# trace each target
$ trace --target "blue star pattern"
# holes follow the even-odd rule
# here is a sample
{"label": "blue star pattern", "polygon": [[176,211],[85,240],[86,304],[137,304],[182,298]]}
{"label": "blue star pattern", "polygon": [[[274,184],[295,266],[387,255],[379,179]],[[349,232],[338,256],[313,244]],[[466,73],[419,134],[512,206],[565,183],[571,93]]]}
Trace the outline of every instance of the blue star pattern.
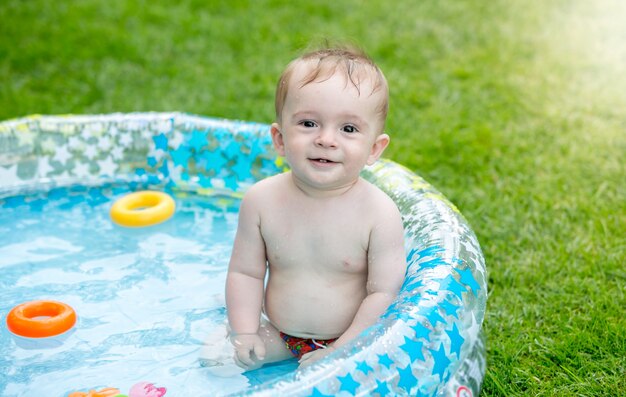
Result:
{"label": "blue star pattern", "polygon": [[165,134],[161,133],[161,134],[156,135],[152,138],[154,142],[155,146],[155,149],[160,149],[166,151],[167,149],[168,144],[168,140]]}
{"label": "blue star pattern", "polygon": [[[405,312],[401,312],[398,314],[396,314],[396,316],[398,320],[406,323],[412,319],[409,313]],[[394,314],[390,312],[389,314]]]}
{"label": "blue star pattern", "polygon": [[422,324],[422,323],[418,322],[413,328],[415,332],[415,337],[418,338],[422,338],[426,340],[430,339],[429,334],[430,336],[431,330],[427,327]]}
{"label": "blue star pattern", "polygon": [[333,395],[331,394],[325,394],[319,391],[319,389],[315,387],[315,388],[312,389],[312,393],[308,396],[313,397],[333,397]]}
{"label": "blue star pattern", "polygon": [[379,396],[387,396],[390,392],[386,382],[383,382],[376,380],[376,387],[373,391],[373,392],[378,393]]}
{"label": "blue star pattern", "polygon": [[188,166],[188,162],[192,154],[190,150],[186,146],[182,146],[177,149],[172,151],[171,152],[171,156],[175,166],[180,166],[185,168]]}
{"label": "blue star pattern", "polygon": [[241,151],[241,143],[238,142],[231,139],[223,152],[226,157],[230,159],[234,158],[240,155]]}
{"label": "blue star pattern", "polygon": [[355,381],[350,373],[346,375],[341,377],[336,378],[340,381],[340,391],[346,391],[350,393],[351,395],[355,395],[358,388],[361,384]]}
{"label": "blue star pattern", "polygon": [[425,360],[422,350],[423,346],[423,342],[404,337],[404,344],[399,347],[407,353],[412,361],[418,360]]}
{"label": "blue star pattern", "polygon": [[443,308],[447,315],[452,316],[453,316],[458,319],[458,315],[457,312],[460,308],[460,306],[455,305],[448,301],[449,300],[445,300],[441,302],[440,306]]}
{"label": "blue star pattern", "polygon": [[199,183],[201,187],[205,188],[209,188],[213,186],[212,182],[210,177],[204,175],[200,175],[199,178]]}
{"label": "blue star pattern", "polygon": [[251,158],[256,158],[265,151],[264,144],[268,144],[272,141],[270,140],[264,142],[260,139],[253,139],[250,148],[250,152],[249,154]]}
{"label": "blue star pattern", "polygon": [[204,147],[208,145],[207,136],[207,131],[202,131],[195,130],[191,132],[191,137],[187,143],[189,147],[193,149],[197,153],[201,152]]}
{"label": "blue star pattern", "polygon": [[237,190],[238,184],[236,177],[234,175],[230,175],[226,177],[222,179],[224,179],[225,187],[229,188],[230,190],[235,191]]}
{"label": "blue star pattern", "polygon": [[418,250],[414,248],[412,249],[407,257],[407,262],[411,262],[411,259],[412,261],[414,255],[417,254],[417,258],[423,258],[433,256],[438,253],[445,251],[439,246],[434,245],[424,249],[418,251]]}
{"label": "blue star pattern", "polygon": [[247,159],[243,158],[245,159],[241,159],[231,168],[237,176],[239,180],[247,181],[252,179],[252,173],[251,175],[252,166],[251,162]]}
{"label": "blue star pattern", "polygon": [[218,175],[222,169],[226,166],[227,162],[228,162],[226,158],[222,156],[221,152],[217,151],[213,152],[209,151],[201,152],[199,159],[204,165],[204,169],[207,171],[213,171],[214,175]]}
{"label": "blue star pattern", "polygon": [[373,368],[366,363],[368,362],[362,361],[357,363],[356,369],[366,375],[374,370],[373,369]]}
{"label": "blue star pattern", "polygon": [[467,291],[467,289],[461,284],[450,274],[445,277],[446,278],[436,280],[440,282],[440,289],[450,291],[460,299],[463,300],[462,293]]}
{"label": "blue star pattern", "polygon": [[232,131],[231,131],[227,128],[223,126],[218,126],[213,130],[213,134],[215,141],[219,143],[220,145],[224,145],[229,143],[232,137]]}
{"label": "blue star pattern", "polygon": [[435,268],[445,263],[442,259],[438,258],[436,258],[425,261],[418,262],[421,269]]}
{"label": "blue star pattern", "polygon": [[430,307],[421,307],[418,313],[428,319],[428,320],[433,327],[436,327],[438,323],[446,323],[446,320],[439,314],[438,307],[434,306]]}
{"label": "blue star pattern", "polygon": [[472,273],[471,269],[468,268],[463,270],[455,269],[460,275],[461,276],[460,280],[462,284],[468,285],[473,293],[477,296],[477,292],[481,289],[479,284],[476,281]]}
{"label": "blue star pattern", "polygon": [[443,381],[445,373],[448,371],[448,367],[451,361],[447,356],[445,350],[443,343],[438,350],[429,350],[431,351],[434,362],[432,374],[435,375],[439,375],[441,381],[442,379]]}
{"label": "blue star pattern", "polygon": [[398,387],[405,390],[409,393],[412,388],[417,384],[417,379],[414,374],[410,364],[403,368],[398,369],[399,376]]}
{"label": "blue star pattern", "polygon": [[450,354],[455,353],[459,359],[461,356],[461,349],[464,342],[464,338],[461,335],[455,322],[452,328],[453,329],[444,331],[448,334],[451,343],[450,348]]}
{"label": "blue star pattern", "polygon": [[426,392],[423,392],[421,388],[418,388],[417,392],[414,395],[414,397],[431,397],[431,394]]}
{"label": "blue star pattern", "polygon": [[[189,128],[181,138],[170,137],[171,131],[156,133],[152,138],[155,150],[161,150],[166,152],[166,158],[154,153],[148,157],[147,165],[162,178],[173,187],[180,183],[194,183],[203,188],[214,188],[211,178],[220,178],[224,180],[223,186],[228,189],[236,191],[242,188],[244,182],[248,185],[255,181],[255,172],[259,175],[266,173],[275,173],[277,169],[270,160],[275,156],[272,151],[272,144],[268,126],[258,124],[238,122],[228,123],[220,121],[211,126],[211,120],[207,120],[207,125],[203,126],[182,124],[184,128],[177,127],[176,131],[184,131]],[[168,156],[171,160],[173,165],[182,168],[177,181],[171,180],[170,170],[166,164]],[[234,131],[239,135],[239,139],[231,139]]]}
{"label": "blue star pattern", "polygon": [[394,362],[395,361],[391,360],[388,354],[381,354],[383,355],[378,355],[378,360],[380,365],[389,369]]}
{"label": "blue star pattern", "polygon": [[169,172],[168,163],[166,159],[162,164],[161,167],[158,168],[158,170],[162,176],[166,178],[169,177]]}

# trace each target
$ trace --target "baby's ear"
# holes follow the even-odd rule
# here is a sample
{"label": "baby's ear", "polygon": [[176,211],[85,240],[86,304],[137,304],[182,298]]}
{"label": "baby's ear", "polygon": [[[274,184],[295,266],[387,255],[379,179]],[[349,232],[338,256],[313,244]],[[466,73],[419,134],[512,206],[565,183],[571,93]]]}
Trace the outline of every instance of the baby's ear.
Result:
{"label": "baby's ear", "polygon": [[284,141],[280,126],[278,123],[272,123],[271,128],[271,133],[273,145],[276,151],[280,156],[284,156],[285,154]]}
{"label": "baby's ear", "polygon": [[371,165],[375,163],[380,157],[388,145],[390,141],[390,137],[386,134],[383,133],[378,136],[372,146],[371,151],[366,163],[367,165]]}

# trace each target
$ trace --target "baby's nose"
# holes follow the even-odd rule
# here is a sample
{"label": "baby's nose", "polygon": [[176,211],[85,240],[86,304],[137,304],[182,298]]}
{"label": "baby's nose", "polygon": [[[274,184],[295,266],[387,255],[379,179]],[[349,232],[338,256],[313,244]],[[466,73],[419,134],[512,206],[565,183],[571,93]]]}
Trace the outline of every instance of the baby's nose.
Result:
{"label": "baby's nose", "polygon": [[324,129],[320,129],[320,132],[316,139],[315,144],[321,147],[336,147],[337,144],[334,131],[326,128],[322,128]]}

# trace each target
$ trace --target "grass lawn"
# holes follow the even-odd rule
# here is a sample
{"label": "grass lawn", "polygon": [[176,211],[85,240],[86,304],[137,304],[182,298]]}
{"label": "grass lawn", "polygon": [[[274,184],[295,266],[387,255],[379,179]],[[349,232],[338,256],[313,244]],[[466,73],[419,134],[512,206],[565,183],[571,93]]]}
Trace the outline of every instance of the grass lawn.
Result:
{"label": "grass lawn", "polygon": [[310,43],[326,38],[359,44],[378,62],[387,75],[392,92],[388,126],[393,141],[386,155],[424,176],[452,200],[472,224],[482,245],[490,273],[490,294],[485,325],[488,339],[488,370],[483,388],[483,396],[626,396],[626,3],[620,0],[446,0],[398,1],[318,0],[314,2],[185,0],[180,1],[66,0],[4,0],[0,2],[0,120],[33,114],[98,113],[142,111],[180,111],[227,118],[272,122],[274,84],[284,65]]}

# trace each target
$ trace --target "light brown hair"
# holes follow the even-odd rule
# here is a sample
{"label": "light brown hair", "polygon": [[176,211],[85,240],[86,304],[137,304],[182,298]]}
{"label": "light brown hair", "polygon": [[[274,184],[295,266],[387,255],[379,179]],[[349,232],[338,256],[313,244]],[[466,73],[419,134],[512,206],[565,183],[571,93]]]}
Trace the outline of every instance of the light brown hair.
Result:
{"label": "light brown hair", "polygon": [[277,84],[275,100],[276,121],[280,122],[283,107],[287,97],[290,80],[297,66],[308,63],[312,65],[311,70],[300,82],[300,88],[314,82],[323,81],[331,77],[339,70],[344,74],[346,78],[357,90],[361,94],[360,86],[362,81],[371,79],[373,88],[370,95],[380,90],[384,91],[383,100],[380,105],[379,109],[384,126],[388,110],[388,86],[385,78],[379,67],[361,50],[351,47],[334,47],[312,51],[304,54],[292,61],[284,70]]}

